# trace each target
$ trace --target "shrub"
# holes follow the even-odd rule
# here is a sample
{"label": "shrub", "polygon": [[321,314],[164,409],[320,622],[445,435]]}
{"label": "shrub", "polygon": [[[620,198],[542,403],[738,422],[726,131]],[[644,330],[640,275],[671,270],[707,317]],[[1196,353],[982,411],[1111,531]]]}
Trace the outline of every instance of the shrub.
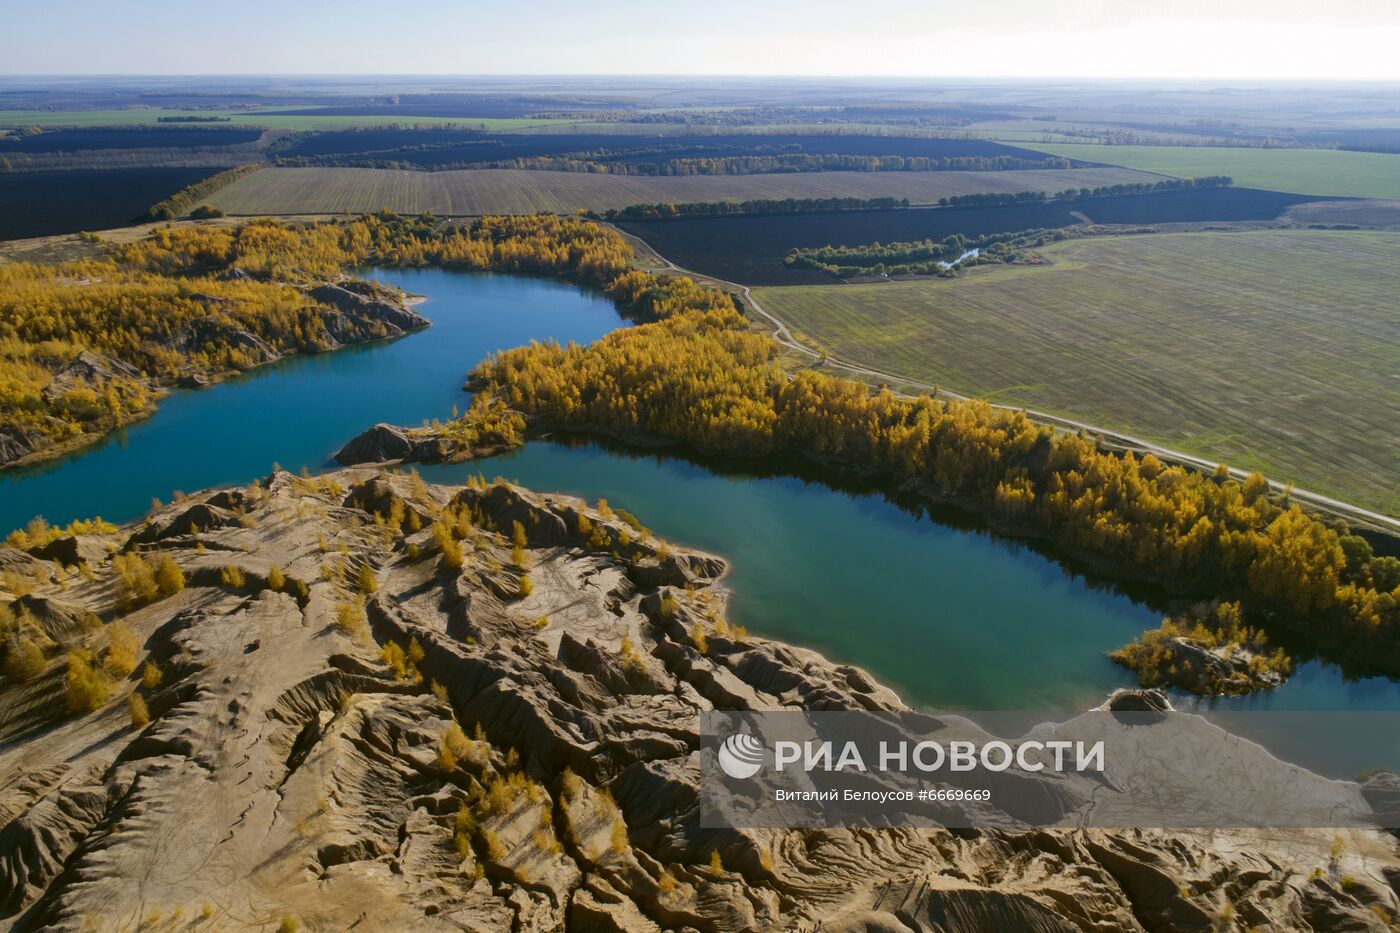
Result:
{"label": "shrub", "polygon": [[460,761],[471,756],[472,750],[470,742],[459,725],[453,722],[446,727],[440,737],[437,762],[439,770],[446,774],[456,770]]}
{"label": "shrub", "polygon": [[533,584],[528,574],[523,574],[520,580],[518,593],[521,599],[529,597],[533,590]]}
{"label": "shrub", "polygon": [[22,682],[33,680],[46,669],[46,659],[42,650],[33,640],[26,636],[18,636],[11,641],[5,656],[4,667],[5,676],[12,680]]}
{"label": "shrub", "polygon": [[664,869],[658,879],[658,887],[663,896],[671,894],[677,889],[677,882],[674,875],[668,869]]}
{"label": "shrub", "polygon": [[637,671],[644,670],[645,664],[642,655],[630,635],[624,635],[619,646],[619,652],[624,669]]}
{"label": "shrub", "polygon": [[361,565],[358,574],[357,585],[359,590],[366,595],[374,594],[378,588],[377,579],[372,568],[367,563]]}
{"label": "shrub", "polygon": [[470,840],[476,828],[475,817],[471,810],[466,803],[461,803],[457,811],[454,822],[454,844],[459,858],[464,860],[470,853]]}
{"label": "shrub", "polygon": [[221,572],[221,580],[224,585],[236,590],[242,590],[246,585],[246,579],[245,575],[241,569],[234,565],[226,565]]}
{"label": "shrub", "polygon": [[142,686],[148,691],[153,691],[159,688],[163,682],[163,673],[159,666],[151,661],[147,661],[143,667],[142,676]]}
{"label": "shrub", "polygon": [[723,874],[724,869],[720,853],[716,850],[712,850],[709,862],[709,871],[713,876],[718,877]]}
{"label": "shrub", "polygon": [[155,572],[150,562],[135,553],[114,555],[111,562],[118,605],[123,608],[130,608],[148,603],[155,599],[159,591]]}
{"label": "shrub", "polygon": [[441,522],[437,522],[432,526],[433,536],[441,552],[441,564],[443,568],[452,571],[458,571],[462,568],[464,561],[462,549],[449,527]]}
{"label": "shrub", "polygon": [[369,640],[369,631],[367,618],[362,602],[358,600],[350,603],[342,603],[336,606],[335,625],[340,631],[358,640],[365,641]]}
{"label": "shrub", "polygon": [[100,709],[107,702],[110,685],[104,673],[94,665],[91,654],[81,649],[75,649],[68,654],[68,670],[66,680],[66,705],[70,712],[80,714]]}
{"label": "shrub", "polygon": [[110,623],[107,629],[108,644],[103,664],[114,676],[125,677],[136,669],[139,644],[135,635],[130,628],[120,621]]}
{"label": "shrub", "polygon": [[283,591],[286,585],[286,578],[284,573],[279,566],[273,565],[268,571],[266,579],[268,589],[277,592]]}
{"label": "shrub", "polygon": [[139,729],[144,727],[149,723],[150,719],[148,707],[144,699],[138,694],[133,692],[128,698],[129,713],[132,726]]}
{"label": "shrub", "polygon": [[391,641],[385,644],[381,651],[381,657],[383,661],[393,672],[397,680],[404,680],[407,675],[407,668],[404,650],[396,643]]}
{"label": "shrub", "polygon": [[482,828],[481,835],[483,845],[486,851],[487,858],[494,862],[500,862],[505,856],[506,850],[498,835],[493,830]]}
{"label": "shrub", "polygon": [[180,567],[171,557],[165,555],[160,560],[155,570],[155,582],[160,595],[169,596],[179,592],[185,587],[186,579]]}

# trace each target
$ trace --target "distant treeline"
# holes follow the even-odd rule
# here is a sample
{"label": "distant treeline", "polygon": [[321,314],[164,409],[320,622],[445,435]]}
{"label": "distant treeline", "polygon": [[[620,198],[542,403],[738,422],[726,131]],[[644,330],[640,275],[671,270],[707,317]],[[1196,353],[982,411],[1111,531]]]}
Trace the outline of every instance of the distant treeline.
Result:
{"label": "distant treeline", "polygon": [[[278,157],[277,165],[291,167],[320,166],[432,171],[478,168],[570,172],[640,176],[727,175],[839,171],[872,172],[1054,170],[1075,167],[1073,160],[1051,156],[1035,160],[1014,156],[960,156],[938,157],[919,156],[792,153],[687,157],[670,159],[658,158],[676,147],[605,149],[555,155],[528,156],[493,160],[486,157],[494,141],[481,141],[483,158],[435,162],[390,158],[369,153],[349,153],[336,155]],[[472,143],[401,147],[394,152],[413,153],[461,147]]]}
{"label": "distant treeline", "polygon": [[147,212],[144,219],[149,220],[167,220],[176,218],[190,212],[197,204],[215,192],[256,171],[265,167],[265,163],[245,163],[216,174],[187,187],[152,206]]}
{"label": "distant treeline", "polygon": [[655,220],[742,215],[779,215],[813,213],[831,213],[849,211],[874,211],[902,209],[909,207],[909,200],[889,197],[869,199],[846,197],[833,197],[818,199],[758,199],[739,202],[728,201],[640,204],[606,211],[602,216],[609,220]]}
{"label": "distant treeline", "polygon": [[231,118],[219,116],[192,116],[162,116],[157,118],[157,123],[224,123],[231,122]]}
{"label": "distant treeline", "polygon": [[661,162],[634,161],[600,161],[559,156],[520,158],[488,164],[484,167],[651,176],[725,175],[841,171],[865,172],[942,171],[994,171],[1071,168],[1075,164],[1071,160],[1048,156],[1044,159],[1027,159],[1011,156],[968,156],[946,157],[793,153],[780,155],[749,155],[675,159]]}
{"label": "distant treeline", "polygon": [[[794,249],[784,261],[790,267],[818,270],[839,278],[873,275],[934,275],[951,277],[957,274],[957,267],[980,264],[1026,261],[1028,257],[1024,251],[1082,235],[1077,230],[1061,228],[1028,230],[984,235],[973,240],[956,233],[938,241],[930,240],[849,247],[824,247],[809,249]],[[952,266],[948,264],[975,248],[978,254]]]}
{"label": "distant treeline", "polygon": [[645,112],[629,109],[601,110],[563,110],[534,113],[531,117],[596,122],[621,122],[639,124],[666,124],[693,127],[715,126],[732,127],[797,124],[829,134],[871,135],[868,128],[835,125],[827,121],[845,121],[862,124],[887,124],[897,126],[965,126],[976,121],[1018,119],[1015,115],[1003,111],[967,110],[958,106],[924,106],[905,104],[863,104],[843,107],[758,107],[729,110],[692,110]]}
{"label": "distant treeline", "polygon": [[1156,183],[1127,183],[1108,186],[1072,188],[1052,194],[1034,191],[1007,193],[985,193],[962,195],[940,198],[938,203],[940,207],[990,207],[1055,200],[1068,201],[1158,193],[1230,187],[1234,183],[1231,176],[1206,176],[1199,178],[1171,179]]}
{"label": "distant treeline", "polygon": [[[1097,144],[1108,145],[1277,149],[1278,148],[1303,148],[1303,143],[1291,137],[1234,135],[1224,130],[1225,136],[1209,132],[1208,128],[1176,125],[1163,127],[1161,132],[1137,133],[1130,129],[1113,128],[1101,129],[1065,129],[1055,131],[1060,136],[1079,141],[1087,140]],[[1044,142],[1060,142],[1053,136],[1047,135]],[[1187,135],[1164,135],[1167,133],[1179,133]]]}
{"label": "distant treeline", "polygon": [[[268,145],[267,152],[272,153],[294,150],[310,140],[327,137],[363,136],[374,139],[402,133],[422,136],[430,141],[407,144],[397,141],[389,145],[374,145],[361,149],[352,149],[343,154],[352,161],[358,154],[371,155],[396,151],[415,151],[475,144],[501,146],[499,140],[491,139],[476,141],[456,137],[485,131],[485,125],[466,125],[449,122],[422,122],[406,123],[389,123],[345,126],[332,131],[308,130],[289,133],[280,136]],[[341,162],[334,161],[337,154],[318,155],[311,153],[287,158],[286,164],[296,166],[330,165],[341,166]],[[346,162],[345,167],[362,167]],[[442,138],[441,134],[451,134],[451,138]],[[362,161],[374,162],[379,160],[371,158]],[[438,134],[438,138],[432,139],[433,134]]]}

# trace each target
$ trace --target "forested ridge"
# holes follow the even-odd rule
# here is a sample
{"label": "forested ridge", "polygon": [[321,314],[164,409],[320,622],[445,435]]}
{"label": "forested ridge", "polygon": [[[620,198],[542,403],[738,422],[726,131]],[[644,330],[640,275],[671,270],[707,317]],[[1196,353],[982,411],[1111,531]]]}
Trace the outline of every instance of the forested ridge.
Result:
{"label": "forested ridge", "polygon": [[314,303],[292,287],[280,284],[199,277],[176,279],[110,260],[47,266],[23,264],[0,266],[0,463],[13,461],[116,426],[150,411],[160,388],[185,375],[209,375],[263,363],[267,354],[316,348],[323,335]]}
{"label": "forested ridge", "polygon": [[[108,249],[103,259],[50,265],[16,264],[0,266],[0,465],[49,454],[149,413],[162,390],[182,379],[201,380],[252,367],[294,352],[314,352],[403,332],[398,325],[352,307],[349,314],[309,294],[312,286],[340,279],[342,268],[370,260],[409,264],[429,262],[452,266],[571,276],[600,286],[616,278],[628,261],[612,235],[602,236],[595,226],[549,218],[502,218],[442,235],[435,221],[377,218],[296,228],[273,222],[254,222],[235,227],[159,228],[145,241]],[[370,302],[383,297],[365,283],[345,283]]]}

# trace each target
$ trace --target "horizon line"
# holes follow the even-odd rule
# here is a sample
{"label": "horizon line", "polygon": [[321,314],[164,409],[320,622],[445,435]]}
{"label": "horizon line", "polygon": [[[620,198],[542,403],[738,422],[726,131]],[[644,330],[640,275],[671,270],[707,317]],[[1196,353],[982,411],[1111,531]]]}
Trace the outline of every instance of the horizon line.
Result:
{"label": "horizon line", "polygon": [[574,72],[489,72],[473,73],[451,72],[231,72],[24,72],[0,73],[0,81],[48,79],[228,78],[425,79],[534,79],[551,78],[709,80],[828,80],[851,81],[1016,81],[1030,82],[1065,81],[1119,82],[1166,81],[1201,83],[1219,82],[1400,84],[1400,74],[1388,77],[1293,75],[1230,76],[1226,75],[1172,75],[1048,74],[1026,75],[1004,74],[834,74],[800,72],[756,74],[752,73]]}

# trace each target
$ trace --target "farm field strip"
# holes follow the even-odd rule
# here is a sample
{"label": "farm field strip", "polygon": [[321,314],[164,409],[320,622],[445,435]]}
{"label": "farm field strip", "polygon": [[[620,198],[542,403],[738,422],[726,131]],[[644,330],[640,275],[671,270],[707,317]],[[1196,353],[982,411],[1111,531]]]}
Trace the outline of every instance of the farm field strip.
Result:
{"label": "farm field strip", "polygon": [[1400,287],[1400,234],[1364,231],[1254,231],[1243,233],[1162,234],[1064,242],[1042,250],[1053,266],[985,267],[957,279],[753,290],[755,301],[844,360],[953,390],[1082,420],[1237,467],[1259,470],[1317,492],[1390,514],[1400,514],[1395,468],[1400,448],[1393,426],[1400,421],[1400,312],[1392,297]]}
{"label": "farm field strip", "polygon": [[[576,132],[490,134],[453,128],[425,130],[362,130],[331,132],[296,141],[277,154],[292,157],[330,158],[329,165],[365,160],[400,163],[391,167],[448,166],[471,167],[471,163],[506,163],[519,158],[576,158],[588,152],[594,162],[659,164],[684,159],[815,157],[822,156],[856,158],[893,156],[928,159],[1011,159],[1026,163],[1019,168],[1054,167],[1042,164],[1053,158],[1039,152],[987,140],[877,136],[778,134],[700,134],[633,136]],[[944,165],[929,168],[984,169],[976,165]]]}
{"label": "farm field strip", "polygon": [[1056,191],[1071,187],[1154,181],[1156,176],[1116,168],[982,172],[837,172],[710,176],[633,176],[499,169],[428,172],[327,167],[323,168],[273,168],[257,172],[214,194],[207,203],[236,215],[362,212],[384,208],[409,214],[427,210],[446,215],[474,215],[488,213],[571,212],[581,209],[621,208],[635,203],[826,197],[906,197],[915,203],[933,203],[940,197],[981,192]]}
{"label": "farm field strip", "polygon": [[1112,146],[1093,144],[1052,144],[1024,141],[1017,145],[1067,158],[1102,163],[1180,177],[1230,175],[1238,186],[1334,197],[1400,198],[1400,154],[1313,149],[1269,149],[1163,146]]}

